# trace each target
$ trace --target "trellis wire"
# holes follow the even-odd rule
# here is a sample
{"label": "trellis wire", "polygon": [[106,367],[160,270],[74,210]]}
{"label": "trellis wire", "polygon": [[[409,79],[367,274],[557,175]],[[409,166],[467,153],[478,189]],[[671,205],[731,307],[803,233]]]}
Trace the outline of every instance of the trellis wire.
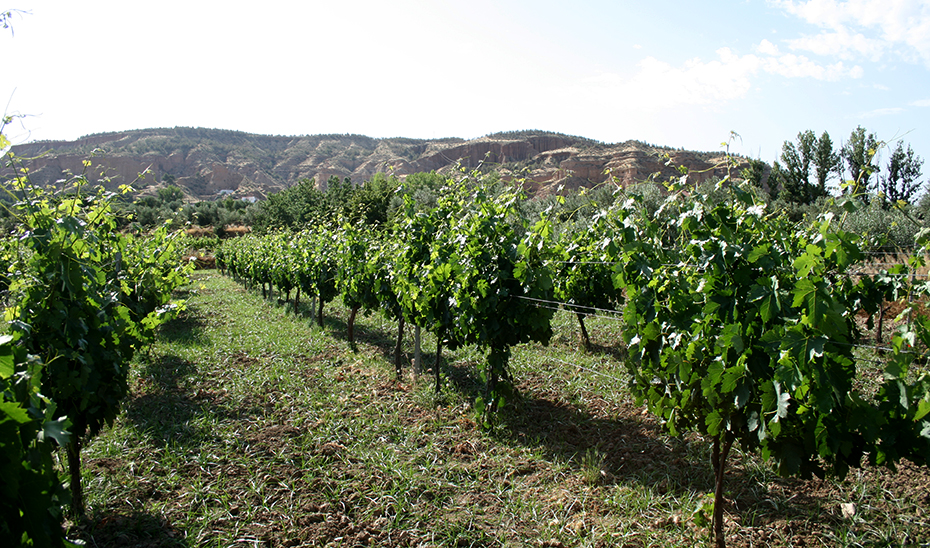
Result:
{"label": "trellis wire", "polygon": [[[540,299],[522,296],[515,296],[513,297],[532,302],[531,305],[540,308],[584,315],[586,317],[591,317],[623,322],[622,311],[611,310],[594,307],[589,307],[551,300]],[[882,352],[894,352],[893,348],[884,346],[849,343],[830,340],[832,344],[847,346],[854,348],[879,351]],[[883,362],[861,358],[857,358],[857,361],[870,362],[878,364],[882,364]],[[923,354],[915,351],[906,351],[902,353],[923,356]],[[584,312],[578,309],[588,310],[592,312]]]}

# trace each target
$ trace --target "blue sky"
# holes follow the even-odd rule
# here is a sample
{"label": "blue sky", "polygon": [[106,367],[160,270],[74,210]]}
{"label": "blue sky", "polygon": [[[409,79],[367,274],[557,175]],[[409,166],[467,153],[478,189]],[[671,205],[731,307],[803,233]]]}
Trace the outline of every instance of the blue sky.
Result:
{"label": "blue sky", "polygon": [[498,131],[536,129],[579,135],[611,143],[633,139],[687,149],[716,150],[736,131],[733,151],[770,162],[776,159],[783,143],[804,130],[829,131],[835,143],[843,141],[860,124],[887,141],[903,138],[924,158],[930,156],[930,2],[911,0],[759,0],[696,2],[471,0],[467,2],[396,0],[222,2],[22,1],[9,5],[25,12],[12,15],[13,33],[6,29],[0,37],[7,67],[0,76],[0,92],[8,114],[22,115],[5,132],[15,142],[48,139],[72,139],[91,133],[153,127],[200,126],[279,135],[353,133],[379,137],[477,137]]}

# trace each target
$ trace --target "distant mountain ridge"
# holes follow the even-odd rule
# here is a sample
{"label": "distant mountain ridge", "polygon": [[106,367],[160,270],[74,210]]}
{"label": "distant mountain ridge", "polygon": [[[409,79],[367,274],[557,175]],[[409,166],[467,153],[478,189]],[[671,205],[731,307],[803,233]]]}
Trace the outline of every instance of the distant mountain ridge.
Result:
{"label": "distant mountain ridge", "polygon": [[471,140],[453,139],[374,138],[358,135],[276,136],[251,134],[235,131],[198,128],[158,128],[89,135],[73,141],[44,141],[13,146],[13,153],[26,160],[32,182],[42,186],[62,179],[68,172],[80,174],[88,157],[93,163],[87,174],[92,181],[106,176],[111,187],[132,182],[145,194],[161,187],[169,174],[190,200],[211,200],[221,196],[263,197],[288,187],[303,179],[313,179],[322,187],[330,177],[349,178],[359,185],[380,171],[400,177],[422,171],[449,172],[457,163],[471,169],[483,162],[495,165],[506,178],[525,178],[524,188],[531,194],[542,195],[594,186],[614,176],[623,186],[643,181],[657,173],[661,180],[676,175],[679,164],[690,168],[694,182],[726,175],[723,150],[715,153],[678,150],[635,141],[607,144],[586,138],[535,130],[498,133]]}

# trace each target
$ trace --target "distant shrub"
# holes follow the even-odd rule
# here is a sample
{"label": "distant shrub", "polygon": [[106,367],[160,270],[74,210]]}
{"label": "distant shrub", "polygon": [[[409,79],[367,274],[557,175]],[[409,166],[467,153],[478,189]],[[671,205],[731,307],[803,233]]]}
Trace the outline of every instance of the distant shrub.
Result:
{"label": "distant shrub", "polygon": [[904,211],[895,206],[890,206],[878,196],[873,196],[867,204],[862,204],[860,208],[848,214],[843,225],[843,229],[861,236],[864,241],[864,247],[871,250],[876,250],[880,248],[908,248],[915,245],[915,238],[920,226],[912,214],[912,208],[908,205]]}

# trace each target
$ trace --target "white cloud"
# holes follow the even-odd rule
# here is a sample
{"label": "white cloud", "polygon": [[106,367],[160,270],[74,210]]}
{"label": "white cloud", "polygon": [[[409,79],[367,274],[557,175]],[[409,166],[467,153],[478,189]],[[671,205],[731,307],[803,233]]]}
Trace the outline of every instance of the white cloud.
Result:
{"label": "white cloud", "polygon": [[848,68],[841,62],[829,65],[821,65],[805,57],[790,54],[768,57],[763,63],[763,69],[767,72],[791,78],[799,78],[804,77],[827,81],[836,81],[846,77],[853,78],[862,78],[863,70],[858,65]]}
{"label": "white cloud", "polygon": [[826,56],[835,56],[846,60],[860,58],[877,60],[887,55],[892,55],[911,62],[920,61],[930,68],[930,4],[924,0],[810,0],[806,1],[786,0],[770,0],[771,4],[822,29],[820,33],[787,41],[790,48]]}
{"label": "white cloud", "polygon": [[769,41],[764,39],[755,48],[758,52],[764,55],[778,55],[778,49],[776,45]]}
{"label": "white cloud", "polygon": [[909,103],[909,106],[922,107],[930,107],[930,99],[925,99],[923,100],[919,100]]}
{"label": "white cloud", "polygon": [[650,56],[639,62],[637,73],[630,78],[611,73],[604,73],[578,82],[566,91],[566,97],[571,97],[583,104],[597,103],[627,106],[639,113],[654,112],[685,105],[707,105],[725,102],[742,96],[751,88],[751,83],[744,73],[728,70],[728,65],[721,61],[702,62],[698,59],[689,60],[682,66],[675,66]]}
{"label": "white cloud", "polygon": [[905,111],[905,109],[898,107],[892,107],[890,108],[885,108],[875,109],[871,111],[866,112],[859,115],[860,118],[873,118],[878,117],[898,114]]}
{"label": "white cloud", "polygon": [[850,60],[863,57],[873,61],[878,61],[886,50],[888,46],[885,41],[868,38],[860,33],[852,34],[846,27],[833,32],[823,32],[817,35],[794,39],[786,41],[791,49],[806,51],[823,56],[836,56],[842,59]]}
{"label": "white cloud", "polygon": [[757,58],[761,69],[769,73],[791,78],[807,77],[819,80],[834,81],[846,78],[860,78],[863,72],[861,67],[855,66],[848,68],[841,62],[828,65],[822,65],[806,57],[793,54],[783,54],[776,45],[767,40],[762,40],[754,49],[764,57]]}
{"label": "white cloud", "polygon": [[782,52],[771,42],[764,40],[754,48],[755,54],[739,55],[727,47],[716,50],[717,59],[705,61],[695,57],[677,67],[651,56],[639,61],[637,74],[630,77],[607,73],[583,80],[571,88],[570,96],[588,101],[621,101],[642,110],[652,110],[691,105],[717,105],[743,97],[753,88],[752,79],[762,72],[789,78],[809,78],[828,81],[862,77],[862,69],[858,66],[847,67],[843,62],[826,65],[818,63],[804,56]]}
{"label": "white cloud", "polygon": [[681,67],[675,67],[651,57],[644,59],[639,65],[640,71],[630,84],[646,91],[651,96],[661,97],[662,103],[695,104],[705,104],[733,99],[744,95],[752,87],[748,77],[755,69],[754,59],[737,57],[726,48],[717,51],[721,59],[708,62],[704,62],[697,58],[689,60]]}

